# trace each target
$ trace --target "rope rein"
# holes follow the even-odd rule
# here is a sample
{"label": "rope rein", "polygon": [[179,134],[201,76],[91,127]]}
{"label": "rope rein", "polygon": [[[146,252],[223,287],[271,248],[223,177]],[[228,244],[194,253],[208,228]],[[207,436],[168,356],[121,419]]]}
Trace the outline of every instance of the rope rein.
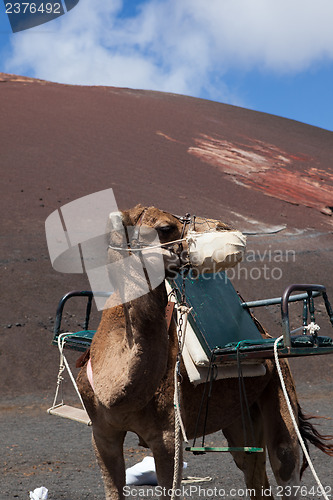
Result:
{"label": "rope rein", "polygon": [[181,239],[174,240],[170,242],[166,243],[161,243],[157,245],[147,245],[135,247],[130,247],[126,246],[122,247],[116,247],[110,244],[109,243],[108,248],[115,250],[122,251],[133,252],[138,251],[136,252],[141,252],[144,250],[149,249],[166,248],[169,246],[173,245],[173,244],[182,242],[186,240],[186,238],[179,238]]}
{"label": "rope rein", "polygon": [[[196,226],[202,226],[206,224],[209,227],[203,232],[209,232],[215,230],[217,225],[215,219],[202,218],[202,220],[198,219],[195,215],[186,214],[185,216],[179,216],[172,214],[175,218],[179,220],[183,225],[181,234],[181,238],[165,243],[161,243],[154,245],[144,244],[139,242],[140,233],[140,229],[142,225],[145,213],[145,210],[141,215],[138,221],[135,226],[136,227],[134,237],[131,238],[130,242],[127,238],[127,243],[122,246],[114,246],[110,244],[106,247],[115,250],[119,251],[136,252],[140,252],[147,249],[167,248],[177,243],[181,244],[188,238],[184,237],[186,225],[189,225],[189,228],[193,227],[194,230],[196,230]],[[220,228],[219,231],[228,231],[228,228]],[[135,242],[135,246],[131,247],[131,242]],[[211,227],[214,223],[215,227]]]}
{"label": "rope rein", "polygon": [[325,490],[315,470],[298,427],[298,425],[292,408],[288,394],[283,377],[282,371],[280,365],[278,354],[278,345],[279,341],[283,340],[283,335],[275,339],[274,346],[274,357],[282,388],[287,405],[293,425],[295,430],[302,449],[310,467],[312,473],[318,485],[325,500],[329,500],[329,498],[325,491]]}

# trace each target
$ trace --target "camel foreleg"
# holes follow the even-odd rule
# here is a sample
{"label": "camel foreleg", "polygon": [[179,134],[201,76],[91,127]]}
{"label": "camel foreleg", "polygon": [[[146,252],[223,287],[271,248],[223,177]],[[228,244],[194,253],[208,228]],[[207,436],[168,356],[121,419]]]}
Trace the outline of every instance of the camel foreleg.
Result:
{"label": "camel foreleg", "polygon": [[124,497],[125,475],[125,465],[123,453],[123,444],[126,433],[113,430],[108,432],[107,434],[102,432],[97,429],[93,429],[92,440],[97,460],[101,469],[104,485],[106,500],[122,500]]}
{"label": "camel foreleg", "polygon": [[147,443],[153,454],[155,462],[157,478],[160,489],[160,498],[166,499],[170,499],[174,490],[176,498],[180,496],[180,490],[183,468],[183,443],[180,435],[179,438],[179,453],[175,462],[175,435],[173,431],[169,430],[161,430],[159,435],[154,436],[154,438],[147,439]]}

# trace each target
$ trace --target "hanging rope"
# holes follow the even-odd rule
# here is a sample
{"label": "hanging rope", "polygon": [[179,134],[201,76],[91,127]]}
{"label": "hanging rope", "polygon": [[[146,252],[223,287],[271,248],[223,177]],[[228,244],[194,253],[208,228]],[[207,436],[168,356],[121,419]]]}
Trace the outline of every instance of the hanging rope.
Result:
{"label": "hanging rope", "polygon": [[[178,391],[176,388],[178,381],[176,381],[175,384],[175,395],[174,399],[175,403],[175,445],[174,466],[173,479],[171,500],[173,500],[176,496],[176,491],[178,484],[178,480],[180,472],[181,453],[180,452],[182,444],[181,437],[181,431],[184,432],[180,415],[179,406],[178,396],[176,394]],[[174,378],[178,378],[177,374]]]}
{"label": "hanging rope", "polygon": [[275,339],[274,346],[274,357],[282,388],[287,405],[293,425],[295,429],[296,433],[304,454],[310,467],[312,473],[318,485],[325,500],[329,500],[329,498],[325,491],[325,490],[315,470],[304,442],[298,427],[298,425],[292,408],[288,394],[283,377],[282,371],[280,365],[278,354],[278,345],[279,341],[283,340],[283,335]]}
{"label": "hanging rope", "polygon": [[184,425],[182,419],[180,407],[180,389],[181,383],[180,362],[185,340],[188,315],[191,309],[186,306],[184,302],[178,307],[180,314],[177,331],[178,343],[178,350],[174,372],[174,398],[175,420],[175,443],[174,466],[173,480],[171,500],[173,500],[176,496],[176,491],[178,484],[178,480],[182,465],[181,460],[181,449],[182,443],[181,434],[184,441],[188,442]]}
{"label": "hanging rope", "polygon": [[[82,406],[86,412],[86,409],[80,393],[77,386],[76,382],[64,353],[63,354],[65,344],[67,339],[71,334],[67,333],[62,333],[64,334],[59,334],[58,339],[58,347],[60,354],[60,362],[58,375],[57,380],[57,384],[55,396],[53,403],[53,406],[49,409],[51,410],[57,406],[58,395],[60,387],[62,387],[62,383],[64,379],[62,375],[65,369],[66,368]],[[63,397],[60,404],[61,406],[63,403]]]}
{"label": "hanging rope", "polygon": [[216,366],[213,362],[215,358],[215,354],[213,349],[213,351],[210,360],[209,368],[208,372],[209,386],[208,394],[207,395],[206,408],[203,427],[202,447],[206,446],[205,445],[205,440],[206,430],[208,418],[209,405],[211,397],[213,386],[213,382],[216,380],[218,371]]}
{"label": "hanging rope", "polygon": [[178,350],[175,367],[174,376],[174,404],[175,410],[184,441],[188,442],[184,425],[182,420],[180,408],[180,389],[182,377],[180,371],[180,365],[182,353],[185,341],[185,337],[187,325],[188,315],[192,309],[183,304],[179,306],[180,315],[178,323],[178,330],[177,334],[178,338]]}
{"label": "hanging rope", "polygon": [[[210,361],[204,386],[199,409],[197,416],[195,427],[193,442],[192,447],[193,449],[195,446],[198,432],[200,419],[203,408],[206,392],[211,373],[212,355],[210,359]],[[204,445],[204,441],[205,437],[204,432],[203,433],[202,446]],[[201,454],[204,452],[194,452],[194,454]],[[206,406],[206,413],[207,411],[207,404]]]}
{"label": "hanging rope", "polygon": [[256,448],[256,442],[253,425],[250,409],[248,401],[247,396],[243,374],[241,360],[240,352],[240,348],[242,341],[239,341],[236,347],[237,357],[238,376],[239,390],[241,413],[241,417],[242,421],[244,442],[244,446],[247,446],[248,440],[246,426],[246,421],[244,407],[244,402],[248,421],[251,435],[252,442],[252,446]]}

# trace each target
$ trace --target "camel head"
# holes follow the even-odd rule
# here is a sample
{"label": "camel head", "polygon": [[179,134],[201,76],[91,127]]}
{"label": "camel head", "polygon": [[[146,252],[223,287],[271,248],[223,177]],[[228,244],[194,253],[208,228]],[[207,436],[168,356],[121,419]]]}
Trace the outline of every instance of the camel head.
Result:
{"label": "camel head", "polygon": [[[166,277],[174,277],[182,268],[195,269],[200,273],[214,273],[234,266],[242,260],[245,250],[246,237],[221,221],[188,215],[181,217],[153,207],[145,207],[138,205],[134,208],[121,212],[111,213],[109,217],[108,234],[110,239],[109,252],[113,259],[119,257],[119,253],[126,252],[138,255],[141,252],[152,264],[163,261],[164,272]],[[118,257],[113,254],[118,252]]]}

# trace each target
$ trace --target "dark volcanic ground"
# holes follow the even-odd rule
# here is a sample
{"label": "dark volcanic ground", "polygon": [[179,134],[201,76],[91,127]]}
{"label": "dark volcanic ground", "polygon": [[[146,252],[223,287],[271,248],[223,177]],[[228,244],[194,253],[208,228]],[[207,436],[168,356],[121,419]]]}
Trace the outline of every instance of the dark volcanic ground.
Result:
{"label": "dark volcanic ground", "polygon": [[[28,492],[45,485],[49,492],[49,500],[102,500],[103,496],[103,485],[91,446],[91,431],[86,425],[48,415],[46,409],[49,403],[42,397],[38,403],[36,397],[23,396],[13,399],[6,398],[5,404],[0,404],[1,448],[1,470],[0,500],[18,498],[24,500],[30,497]],[[189,464],[183,475],[183,490],[182,500],[197,499],[248,499],[242,474],[236,467],[229,453],[208,453],[203,456],[195,456],[191,453],[184,451],[184,460]],[[299,396],[305,411],[319,415],[333,415],[331,395],[333,387],[327,384],[322,388],[316,388],[301,384],[299,388]],[[310,445],[311,460],[329,498],[333,495],[332,459]],[[147,451],[138,447],[138,438],[130,432],[125,439],[125,456],[126,468],[139,462],[147,455]],[[301,497],[310,500],[324,498],[317,490],[317,484],[309,468],[305,471],[301,484]],[[143,486],[132,488],[130,498],[147,500],[159,497]],[[220,432],[207,437],[206,442],[207,446],[227,446]],[[332,432],[332,420],[321,420],[315,424],[322,433]],[[281,493],[278,489],[269,465],[268,475],[274,497],[281,498]]]}
{"label": "dark volcanic ground", "polygon": [[[0,369],[1,416],[7,440],[3,443],[6,452],[17,459],[32,464],[34,458],[18,459],[14,452],[19,450],[23,457],[29,448],[27,432],[31,426],[34,441],[45,428],[48,448],[52,446],[52,426],[56,440],[69,432],[81,437],[74,424],[61,422],[52,424],[38,410],[51,404],[58,366],[57,350],[50,346],[57,302],[62,295],[71,289],[90,289],[85,275],[60,274],[52,269],[46,244],[44,222],[48,215],[68,202],[103,189],[113,188],[120,210],[137,204],[152,205],[180,214],[189,213],[221,219],[248,233],[248,256],[232,281],[246,300],[278,296],[290,282],[324,283],[333,303],[333,229],[331,211],[333,204],[333,133],[293,121],[222,104],[177,95],[117,88],[69,86],[0,74],[1,117],[0,142],[2,176],[0,201],[2,214],[1,257],[3,288],[1,308]],[[331,395],[333,356],[292,360],[296,381],[307,396],[310,408],[311,394],[323,393],[325,413],[333,414],[326,395]],[[74,457],[59,452],[50,465],[42,452],[37,467],[38,471],[63,470]],[[280,336],[279,307],[257,313],[273,336]],[[78,303],[65,315],[65,326],[78,329],[82,319]],[[332,334],[320,304],[318,315],[323,334]],[[1,500],[15,496],[14,482],[18,480],[17,472]],[[85,463],[84,476],[95,470],[90,454]],[[13,439],[7,423],[25,429]],[[98,497],[86,495],[57,497],[71,500]],[[9,458],[4,458],[4,467],[14,467]],[[99,313],[94,311],[93,325],[98,323]],[[294,323],[301,310],[295,306]],[[82,454],[74,445],[73,454]],[[31,474],[30,466],[23,474]],[[26,498],[21,492],[17,498]],[[32,448],[39,454],[41,449]]]}

